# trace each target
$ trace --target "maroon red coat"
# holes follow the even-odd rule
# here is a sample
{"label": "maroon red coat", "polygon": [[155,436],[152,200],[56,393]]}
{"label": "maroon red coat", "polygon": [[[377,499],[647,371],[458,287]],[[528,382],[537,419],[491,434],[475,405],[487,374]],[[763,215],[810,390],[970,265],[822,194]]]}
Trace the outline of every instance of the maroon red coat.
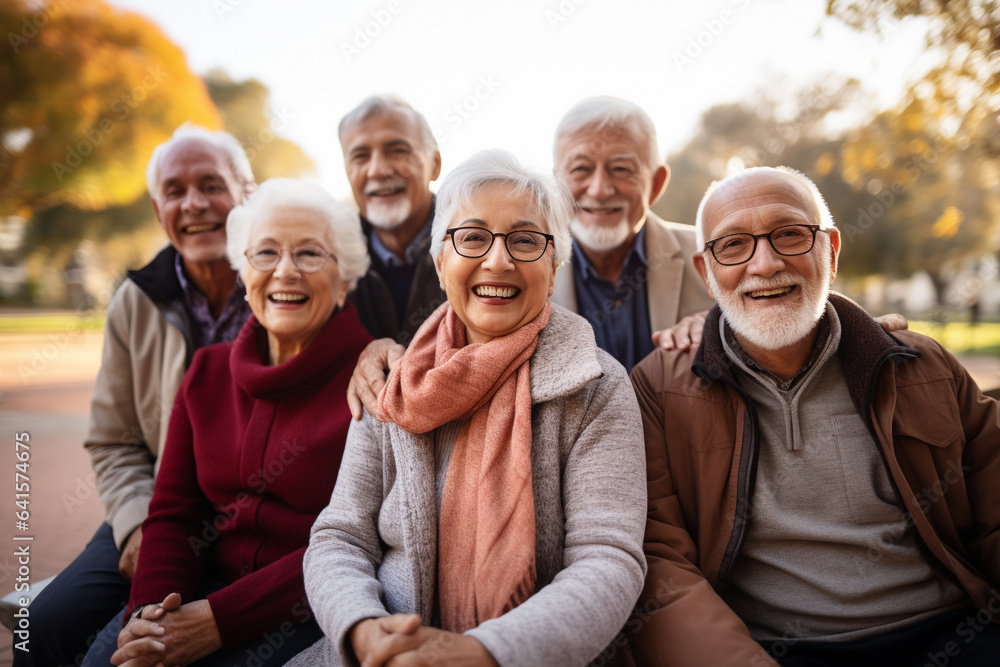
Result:
{"label": "maroon red coat", "polygon": [[348,303],[344,310],[332,316],[318,337],[296,357],[278,366],[265,366],[268,353],[267,333],[252,316],[234,341],[203,347],[195,355],[176,398],[148,516],[142,526],[143,538],[126,619],[134,606],[162,601],[169,592],[179,592],[186,603],[203,597],[205,575],[230,583],[207,597],[225,648],[238,646],[280,626],[283,621],[301,622],[309,613],[304,591],[302,560],[314,519],[329,501],[336,480],[351,419],[345,393],[359,354],[371,338],[359,322],[354,306]]}

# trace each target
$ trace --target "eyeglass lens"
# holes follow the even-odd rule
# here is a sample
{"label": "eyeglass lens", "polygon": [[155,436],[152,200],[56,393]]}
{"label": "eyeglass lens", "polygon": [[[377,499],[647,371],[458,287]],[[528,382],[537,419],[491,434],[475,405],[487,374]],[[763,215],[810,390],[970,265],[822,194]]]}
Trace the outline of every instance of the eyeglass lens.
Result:
{"label": "eyeglass lens", "polygon": [[712,247],[713,253],[718,261],[724,264],[738,264],[749,260],[755,252],[757,239],[766,237],[777,254],[788,256],[803,254],[810,251],[814,242],[815,234],[811,228],[803,225],[792,225],[777,228],[767,235],[756,236],[748,234],[735,234],[722,237],[715,242]]}
{"label": "eyeglass lens", "polygon": [[525,230],[519,230],[505,234],[494,234],[488,230],[479,228],[461,228],[453,231],[452,236],[455,247],[459,254],[466,257],[474,258],[483,256],[489,251],[496,236],[503,236],[507,250],[514,259],[521,261],[533,261],[539,259],[545,251],[547,246],[547,238],[541,233]]}
{"label": "eyeglass lens", "polygon": [[[321,268],[327,259],[328,253],[320,246],[307,245],[291,249],[290,251],[294,264],[301,270],[305,272],[316,272]],[[250,249],[247,254],[248,260],[255,269],[262,271],[272,270],[277,266],[284,250],[277,245],[261,245]]]}

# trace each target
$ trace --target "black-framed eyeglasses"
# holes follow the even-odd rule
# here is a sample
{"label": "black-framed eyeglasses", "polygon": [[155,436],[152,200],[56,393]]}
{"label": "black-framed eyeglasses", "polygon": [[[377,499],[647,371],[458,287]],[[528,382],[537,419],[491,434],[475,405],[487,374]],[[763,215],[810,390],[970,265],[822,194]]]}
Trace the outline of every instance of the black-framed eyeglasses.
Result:
{"label": "black-framed eyeglasses", "polygon": [[762,234],[739,233],[722,236],[704,243],[719,264],[730,266],[748,262],[756,252],[758,239],[767,238],[773,250],[778,254],[784,256],[794,256],[806,254],[814,247],[817,231],[827,232],[831,229],[823,229],[818,225],[786,225]]}
{"label": "black-framed eyeglasses", "polygon": [[486,255],[491,249],[496,237],[503,237],[506,250],[513,259],[522,262],[534,262],[542,257],[550,243],[554,246],[554,235],[528,230],[519,230],[507,233],[494,233],[487,229],[476,227],[447,228],[446,234],[450,235],[456,252],[461,256],[469,258],[478,258]]}
{"label": "black-framed eyeglasses", "polygon": [[336,256],[317,245],[312,244],[300,246],[290,249],[283,248],[275,244],[265,243],[250,247],[244,254],[251,266],[255,269],[261,271],[269,271],[275,269],[279,263],[282,255],[286,252],[290,253],[293,262],[298,269],[306,273],[313,273],[319,271],[325,263],[328,257],[337,262]]}

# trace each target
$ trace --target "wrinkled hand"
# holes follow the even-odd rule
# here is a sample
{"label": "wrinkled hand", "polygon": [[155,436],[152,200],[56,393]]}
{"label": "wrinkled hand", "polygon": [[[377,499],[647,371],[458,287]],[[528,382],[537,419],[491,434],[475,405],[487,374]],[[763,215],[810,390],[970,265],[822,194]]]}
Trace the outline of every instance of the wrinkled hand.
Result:
{"label": "wrinkled hand", "polygon": [[396,614],[391,616],[361,621],[351,631],[351,643],[363,667],[416,667],[442,664],[475,667],[497,667],[496,661],[480,642],[471,637],[434,628],[420,626],[420,616]]}
{"label": "wrinkled hand", "polygon": [[890,333],[901,330],[908,330],[908,322],[905,317],[900,314],[892,313],[883,316],[874,318],[887,333]]}
{"label": "wrinkled hand", "polygon": [[392,648],[400,642],[406,644],[406,639],[419,629],[421,620],[418,614],[394,614],[389,616],[365,619],[354,625],[349,632],[349,640],[356,656],[363,667],[375,667],[383,665],[387,659],[394,655]]}
{"label": "wrinkled hand", "polygon": [[683,318],[671,328],[652,333],[653,344],[665,350],[677,349],[682,351],[700,345],[702,334],[708,311],[704,311]]}
{"label": "wrinkled hand", "polygon": [[[171,592],[158,609],[154,607],[146,621],[148,607],[143,609],[141,619],[132,619],[119,636],[119,648],[111,658],[112,664],[127,667],[151,667],[159,663],[166,665],[187,665],[220,649],[222,643],[208,600],[199,600],[186,604],[181,604],[181,595]],[[160,615],[152,618],[158,610]]]}
{"label": "wrinkled hand", "polygon": [[112,664],[116,664],[116,659],[128,667],[151,667],[162,663],[165,656],[166,646],[159,640],[166,632],[164,628],[154,621],[162,617],[166,612],[176,610],[180,605],[180,595],[170,593],[163,603],[145,605],[139,615],[130,619],[117,638],[118,651],[111,658]]}
{"label": "wrinkled hand", "polygon": [[498,664],[486,648],[477,640],[468,636],[429,627],[421,627],[413,635],[414,639],[421,643],[416,648],[396,654],[384,664],[388,667],[435,667],[439,665],[447,665],[451,667],[498,667]]}
{"label": "wrinkled hand", "polygon": [[377,404],[377,396],[385,384],[387,374],[397,365],[406,348],[389,338],[375,340],[368,344],[360,356],[348,386],[347,399],[352,416],[356,420],[362,419],[362,406],[373,416],[380,421],[386,421]]}
{"label": "wrinkled hand", "polygon": [[130,582],[133,580],[134,574],[138,559],[142,537],[142,530],[140,525],[130,534],[122,548],[119,564],[119,570],[123,577]]}

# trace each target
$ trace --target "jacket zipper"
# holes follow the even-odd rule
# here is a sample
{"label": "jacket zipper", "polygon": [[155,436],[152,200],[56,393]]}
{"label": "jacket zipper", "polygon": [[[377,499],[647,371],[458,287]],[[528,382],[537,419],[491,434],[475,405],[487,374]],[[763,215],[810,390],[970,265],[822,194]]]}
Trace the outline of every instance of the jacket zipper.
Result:
{"label": "jacket zipper", "polygon": [[[746,418],[749,422],[749,445],[743,449],[737,480],[738,485],[736,510],[738,521],[734,521],[733,531],[722,559],[722,563],[715,588],[720,597],[724,596],[733,564],[745,540],[749,519],[749,509],[755,478],[758,455],[757,413],[749,397],[733,379],[717,372],[712,366],[704,365],[713,372],[706,372],[703,377],[724,382],[735,390],[742,400],[746,411]],[[747,459],[744,467],[744,455]]]}

